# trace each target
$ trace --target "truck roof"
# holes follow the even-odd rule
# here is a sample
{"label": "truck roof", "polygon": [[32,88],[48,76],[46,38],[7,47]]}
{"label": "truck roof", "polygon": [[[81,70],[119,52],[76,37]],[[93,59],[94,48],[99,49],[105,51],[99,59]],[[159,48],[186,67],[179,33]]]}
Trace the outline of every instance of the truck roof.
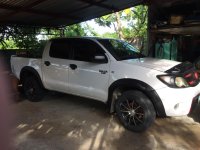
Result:
{"label": "truck roof", "polygon": [[60,40],[64,39],[62,40],[67,39],[90,39],[94,40],[105,39],[115,39],[113,38],[108,38],[94,37],[90,37],[85,36],[81,37],[65,37],[53,38],[49,40]]}

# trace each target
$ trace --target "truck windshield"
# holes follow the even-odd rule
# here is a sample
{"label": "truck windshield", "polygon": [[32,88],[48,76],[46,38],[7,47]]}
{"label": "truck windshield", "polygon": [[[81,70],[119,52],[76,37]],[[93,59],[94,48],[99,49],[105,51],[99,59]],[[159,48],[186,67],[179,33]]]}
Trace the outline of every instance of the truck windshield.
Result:
{"label": "truck windshield", "polygon": [[143,57],[145,56],[141,54],[138,49],[137,49],[133,46],[130,44],[126,42],[121,40],[111,39],[98,39],[99,42],[112,54],[115,58],[115,59],[119,60],[134,59]]}

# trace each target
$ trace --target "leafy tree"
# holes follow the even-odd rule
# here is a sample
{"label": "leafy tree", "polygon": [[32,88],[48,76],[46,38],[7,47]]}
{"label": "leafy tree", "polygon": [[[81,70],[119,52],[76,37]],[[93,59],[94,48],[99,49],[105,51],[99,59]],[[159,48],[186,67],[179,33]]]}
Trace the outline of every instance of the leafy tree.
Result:
{"label": "leafy tree", "polygon": [[10,39],[10,35],[14,32],[14,28],[13,28],[6,26],[0,26],[0,43],[1,47],[5,47],[4,48],[7,46],[5,41],[7,41],[7,43]]}
{"label": "leafy tree", "polygon": [[16,44],[17,47],[21,49],[27,49],[25,50],[34,49],[38,49],[39,45],[40,47],[39,43],[40,44],[36,36],[38,35],[34,34],[31,34],[32,31],[34,31],[30,28],[15,28],[15,31],[13,35],[12,34],[12,38]]}
{"label": "leafy tree", "polygon": [[[139,48],[141,49],[145,48],[144,47],[145,40],[147,36],[147,6],[142,5],[127,9],[126,10],[115,13],[101,17],[102,18],[95,19],[95,22],[101,26],[114,27],[116,33],[120,39],[125,39],[131,42],[132,43],[135,39],[139,39],[140,42],[141,40]],[[122,26],[123,22],[126,22],[126,26]],[[103,35],[110,35],[107,33]]]}
{"label": "leafy tree", "polygon": [[41,56],[41,48],[43,43],[37,39],[37,34],[30,34],[34,32],[32,28],[25,28],[13,26],[12,27],[8,26],[1,26],[0,29],[2,31],[0,35],[0,48],[3,49],[13,49],[11,48],[27,50],[30,54],[31,52],[32,57],[37,57]]}
{"label": "leafy tree", "polygon": [[82,22],[84,23],[81,23],[65,27],[64,30],[65,28],[65,36],[68,37],[84,36],[96,36],[98,35],[94,30],[93,28],[89,26],[86,22]]}
{"label": "leafy tree", "polygon": [[86,36],[86,34],[83,28],[82,28],[81,24],[74,24],[76,25],[67,26],[65,29],[65,36],[69,37],[76,36]]}
{"label": "leafy tree", "polygon": [[4,39],[3,44],[0,44],[0,49],[17,49],[17,47],[14,41],[10,38],[11,39],[5,40]]}
{"label": "leafy tree", "polygon": [[147,18],[148,14],[147,6],[141,5],[136,7],[128,9],[124,11],[125,15],[124,14],[124,19],[126,19],[128,23],[128,28],[123,30],[125,33],[127,37],[128,38],[132,40],[129,42],[133,42],[136,37],[141,41],[141,47],[139,48],[143,49],[144,47],[145,40],[147,37]]}
{"label": "leafy tree", "polygon": [[113,26],[116,33],[118,37],[118,38],[123,39],[124,37],[122,30],[122,25],[121,21],[122,11],[120,12],[116,12],[112,14],[108,15],[95,19],[95,22],[101,26],[102,26],[106,27],[105,26],[109,27]]}
{"label": "leafy tree", "polygon": [[52,33],[55,35],[51,35],[47,36],[48,38],[46,39],[54,38],[60,36],[70,37],[85,36],[98,36],[97,32],[95,32],[93,28],[89,26],[86,22],[82,22],[84,23],[81,23],[73,25],[68,26],[64,28],[63,27],[64,33],[64,35],[62,35],[61,36],[60,31],[56,30],[52,30]]}
{"label": "leafy tree", "polygon": [[[42,32],[42,33],[47,34],[49,33],[47,29],[38,29],[37,32],[32,28],[14,27],[16,26],[11,27],[7,26],[1,26],[0,29],[0,43],[1,47],[6,48],[11,48],[12,45],[10,45],[12,40],[12,42],[17,48],[22,49],[28,49],[26,50],[33,49],[37,49],[39,48],[41,43],[40,42],[38,39],[38,35]],[[77,24],[65,27],[64,30],[64,34],[66,37],[79,36],[88,36],[88,35],[92,36],[96,36],[98,34],[86,23],[80,23],[82,24]],[[41,36],[46,39],[61,36],[61,34],[60,30],[51,30],[50,33],[51,35]]]}
{"label": "leafy tree", "polygon": [[101,36],[101,37],[108,38],[118,38],[118,36],[116,32],[113,33],[107,32],[102,35]]}
{"label": "leafy tree", "polygon": [[84,30],[86,34],[86,36],[99,36],[99,34],[94,30],[95,29],[91,27],[87,22],[83,22],[82,24],[81,22],[82,27]]}
{"label": "leafy tree", "polygon": [[1,26],[0,29],[1,32],[0,37],[0,43],[2,47],[7,48],[9,46],[10,48],[10,43],[13,43],[14,41],[14,45],[19,48],[28,49],[33,48],[37,48],[38,41],[36,37],[37,36],[29,33],[34,29],[30,28],[23,28],[12,26],[14,27],[6,26]]}

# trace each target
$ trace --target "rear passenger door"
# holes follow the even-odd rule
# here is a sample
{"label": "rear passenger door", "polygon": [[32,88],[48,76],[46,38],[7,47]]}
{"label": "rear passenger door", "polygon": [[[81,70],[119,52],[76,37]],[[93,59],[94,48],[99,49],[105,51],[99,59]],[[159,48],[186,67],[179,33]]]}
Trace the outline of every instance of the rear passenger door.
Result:
{"label": "rear passenger door", "polygon": [[[107,91],[109,76],[109,60],[104,51],[97,43],[91,40],[87,39],[74,39],[72,43],[71,41],[71,46],[73,50],[73,60],[70,61],[69,76],[69,88],[70,92],[76,95],[97,99],[102,101],[106,101],[107,99]],[[95,54],[100,54],[104,55],[107,59],[107,63],[94,63],[92,60]]]}
{"label": "rear passenger door", "polygon": [[43,70],[44,84],[47,89],[54,90],[62,92],[68,92],[68,79],[69,67],[69,63],[68,58],[69,60],[71,52],[70,49],[70,41],[67,39],[56,39],[51,41],[51,46],[50,44],[49,51],[44,51],[47,53],[43,55],[46,57],[44,58],[43,59]]}

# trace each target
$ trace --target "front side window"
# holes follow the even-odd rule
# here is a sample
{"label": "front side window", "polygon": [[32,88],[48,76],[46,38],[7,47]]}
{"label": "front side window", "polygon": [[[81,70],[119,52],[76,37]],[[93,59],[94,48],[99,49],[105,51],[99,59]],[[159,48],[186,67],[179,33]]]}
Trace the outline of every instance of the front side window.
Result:
{"label": "front side window", "polygon": [[56,40],[52,41],[49,54],[51,56],[49,57],[64,59],[69,59],[70,53],[70,45],[69,41],[61,39],[60,40]]}
{"label": "front side window", "polygon": [[74,50],[73,54],[74,52],[73,59],[75,60],[88,62],[92,62],[94,58],[94,56],[100,54],[104,54],[104,52],[98,44],[90,40],[86,39],[74,39],[72,45],[72,49]]}
{"label": "front side window", "polygon": [[133,59],[141,57],[145,57],[139,53],[139,50],[138,50],[133,46],[130,44],[126,42],[121,40],[111,39],[100,39],[98,40],[111,54],[118,60]]}

